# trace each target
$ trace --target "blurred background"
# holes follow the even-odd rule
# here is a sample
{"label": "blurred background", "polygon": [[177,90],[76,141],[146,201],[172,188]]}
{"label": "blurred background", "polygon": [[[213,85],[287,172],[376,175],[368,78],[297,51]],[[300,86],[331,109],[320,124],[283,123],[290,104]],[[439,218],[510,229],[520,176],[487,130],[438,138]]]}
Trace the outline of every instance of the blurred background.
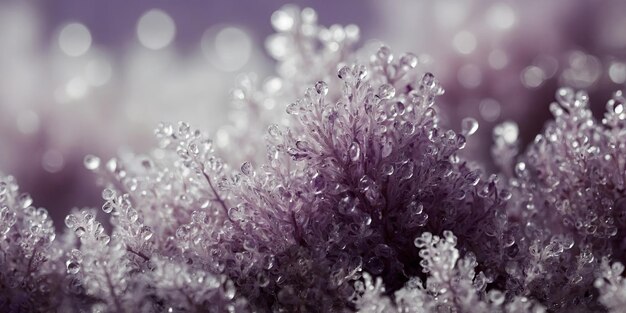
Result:
{"label": "blurred background", "polygon": [[[275,61],[265,52],[265,38],[274,32],[269,19],[272,13],[288,2],[273,0],[206,1],[140,0],[62,0],[48,1],[0,0],[0,171],[17,177],[22,189],[32,194],[36,205],[48,208],[57,221],[73,206],[101,206],[100,189],[91,173],[82,166],[86,153],[110,158],[122,149],[142,152],[154,145],[152,131],[159,121],[184,121],[220,136],[233,110],[229,94],[239,74],[253,72],[261,79],[274,73]],[[589,90],[595,115],[600,116],[613,91],[625,88],[626,74],[626,0],[525,0],[469,0],[313,1],[292,1],[300,7],[311,7],[317,11],[320,25],[353,24],[360,26],[361,46],[376,46],[383,42],[397,52],[411,51],[418,55],[424,70],[432,71],[441,81],[447,92],[440,100],[445,124],[459,131],[462,117],[471,116],[479,121],[480,128],[467,147],[467,155],[493,170],[490,152],[492,127],[504,121],[517,121],[522,144],[527,144],[550,117],[548,107],[559,85]]]}

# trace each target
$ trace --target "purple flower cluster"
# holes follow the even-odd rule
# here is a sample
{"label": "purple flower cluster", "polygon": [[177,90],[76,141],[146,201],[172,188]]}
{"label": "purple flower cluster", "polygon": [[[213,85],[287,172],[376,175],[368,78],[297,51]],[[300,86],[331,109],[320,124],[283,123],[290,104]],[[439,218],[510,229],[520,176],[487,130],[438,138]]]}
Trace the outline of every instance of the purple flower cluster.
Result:
{"label": "purple flower cluster", "polygon": [[[287,7],[271,16],[278,33],[268,40],[268,50],[278,60],[279,91],[257,90],[248,78],[232,92],[245,120],[252,121],[258,108],[268,101],[288,103],[284,117],[272,123],[267,115],[254,122],[268,130],[260,137],[253,129],[231,136],[254,147],[265,142],[264,157],[253,157],[239,166],[231,166],[243,157],[232,148],[224,154],[207,134],[183,122],[157,126],[158,147],[145,155],[124,154],[104,162],[94,156],[86,156],[84,165],[104,182],[102,211],[110,223],[97,222],[98,209],[75,210],[64,219],[67,230],[59,239],[45,210],[33,207],[29,195],[19,193],[13,177],[0,177],[0,307],[9,312],[413,312],[574,312],[605,311],[620,312],[626,302],[626,286],[622,277],[626,223],[624,136],[626,101],[619,92],[607,105],[608,112],[600,123],[592,117],[586,93],[561,88],[551,109],[555,117],[522,155],[518,156],[517,127],[507,122],[495,128],[493,153],[502,172],[491,175],[459,153],[479,125],[473,118],[464,119],[459,133],[440,125],[435,98],[445,92],[432,74],[418,72],[418,58],[412,54],[395,55],[384,45],[366,62],[360,61],[353,45],[359,35],[356,26],[317,26],[314,11]],[[294,102],[295,95],[305,88],[304,96]],[[259,156],[253,148],[242,154]]]}

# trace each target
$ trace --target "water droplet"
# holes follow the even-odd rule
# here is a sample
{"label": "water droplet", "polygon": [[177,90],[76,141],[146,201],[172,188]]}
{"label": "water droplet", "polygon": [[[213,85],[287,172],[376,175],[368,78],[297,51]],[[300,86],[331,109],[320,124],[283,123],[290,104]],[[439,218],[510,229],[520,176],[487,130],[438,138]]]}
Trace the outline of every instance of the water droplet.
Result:
{"label": "water droplet", "polygon": [[[81,226],[79,226],[74,230],[77,237],[81,238],[86,232],[85,228]],[[67,223],[67,217],[66,219],[66,225]]]}
{"label": "water droplet", "polygon": [[354,162],[358,161],[360,157],[361,153],[360,145],[356,142],[352,142],[348,150],[348,155],[350,160]]}
{"label": "water droplet", "polygon": [[478,130],[479,124],[474,118],[469,117],[462,119],[462,134],[466,136],[470,136],[472,135]]}
{"label": "water droplet", "polygon": [[423,206],[422,204],[415,201],[411,201],[407,207],[407,208],[410,214],[417,215],[422,213],[423,211]]}
{"label": "water droplet", "polygon": [[315,85],[315,89],[318,94],[324,96],[328,94],[328,86],[326,82],[322,81],[318,81]]}
{"label": "water droplet", "polygon": [[338,72],[338,77],[344,81],[349,82],[351,81],[353,77],[350,68],[347,66],[343,66]]}
{"label": "water droplet", "polygon": [[399,62],[401,66],[404,66],[410,68],[414,68],[416,67],[418,63],[418,59],[414,54],[410,53],[405,53],[407,54],[402,55]]}
{"label": "water droplet", "polygon": [[77,274],[80,270],[80,265],[79,263],[72,260],[67,260],[69,261],[66,261],[67,272],[70,274]]}
{"label": "water droplet", "polygon": [[102,211],[107,214],[113,212],[113,208],[115,207],[112,202],[108,201],[102,205]]}
{"label": "water droplet", "polygon": [[184,122],[180,121],[179,123],[178,121],[178,133],[179,137],[183,138],[187,138],[190,133],[190,125]]}
{"label": "water droplet", "polygon": [[71,214],[67,215],[64,221],[65,221],[65,224],[68,228],[73,229],[76,225],[79,222],[77,217],[75,215]]}
{"label": "water droplet", "polygon": [[316,173],[313,177],[311,181],[311,184],[316,194],[318,194],[322,193],[325,189],[327,184],[325,179],[323,175],[319,173]]}
{"label": "water droplet", "polygon": [[412,161],[410,161],[403,163],[399,168],[397,172],[397,173],[400,177],[400,179],[405,180],[410,179],[413,177],[414,169],[414,165]]}
{"label": "water droplet", "polygon": [[279,137],[282,136],[282,133],[278,125],[277,124],[273,124],[268,127],[268,134],[275,139],[281,138]]}
{"label": "water droplet", "polygon": [[105,188],[102,192],[102,198],[107,201],[110,201],[115,199],[116,193],[113,189],[107,188]]}
{"label": "water droplet", "polygon": [[384,63],[390,63],[393,59],[393,55],[390,49],[386,46],[381,46],[377,52],[376,55],[378,59]]}
{"label": "water droplet", "polygon": [[426,72],[422,78],[422,85],[427,88],[429,89],[433,88],[436,84],[435,78],[433,74],[429,72]]}
{"label": "water droplet", "polygon": [[[183,225],[179,227],[178,228],[176,231],[176,237],[184,240],[188,238],[189,233],[189,229],[188,225]],[[229,216],[230,214],[230,209],[229,211]]]}
{"label": "water droplet", "polygon": [[567,88],[559,88],[556,93],[556,98],[559,103],[564,106],[568,107],[573,104],[575,95],[574,90],[570,88],[566,87]]}
{"label": "water droplet", "polygon": [[515,168],[514,170],[516,175],[521,178],[526,177],[527,173],[526,167],[526,163],[522,162],[518,162],[515,166]]}
{"label": "water droplet", "polygon": [[298,140],[300,141],[296,141],[296,147],[300,150],[305,152],[310,150],[311,149],[310,144],[306,141],[302,141]]}
{"label": "water droplet", "polygon": [[396,92],[395,88],[392,85],[388,84],[384,84],[380,86],[378,90],[378,94],[377,94],[380,99],[390,99],[394,97]]}
{"label": "water droplet", "polygon": [[286,113],[292,115],[297,115],[299,111],[300,107],[297,103],[290,103],[286,108]]}
{"label": "water droplet", "polygon": [[129,208],[127,212],[127,216],[129,221],[132,223],[136,222],[138,219],[138,213],[135,209],[131,208]]}
{"label": "water droplet", "polygon": [[88,170],[93,171],[97,170],[100,166],[100,158],[96,156],[89,154],[85,156],[85,159],[83,159],[83,163]]}
{"label": "water droplet", "polygon": [[251,162],[243,162],[243,164],[241,164],[241,173],[242,173],[247,176],[252,176],[254,173],[254,169],[252,168],[252,164],[249,163]]}
{"label": "water droplet", "polygon": [[505,294],[497,290],[492,290],[488,292],[488,295],[490,300],[494,305],[499,306],[503,304],[505,300]]}
{"label": "water droplet", "polygon": [[384,164],[381,168],[381,174],[388,176],[392,175],[394,172],[394,168],[392,164]]}
{"label": "water droplet", "polygon": [[18,203],[21,208],[28,208],[33,202],[32,198],[29,194],[25,193],[23,193],[19,196],[18,201]]}

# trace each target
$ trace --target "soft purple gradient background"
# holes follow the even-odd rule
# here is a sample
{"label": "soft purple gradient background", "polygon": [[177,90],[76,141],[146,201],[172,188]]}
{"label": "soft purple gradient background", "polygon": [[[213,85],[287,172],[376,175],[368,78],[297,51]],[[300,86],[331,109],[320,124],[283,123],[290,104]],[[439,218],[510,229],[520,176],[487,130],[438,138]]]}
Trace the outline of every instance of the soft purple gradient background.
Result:
{"label": "soft purple gradient background", "polygon": [[[100,206],[99,191],[95,178],[82,167],[84,154],[91,153],[108,157],[117,154],[119,146],[142,152],[154,144],[150,133],[158,120],[188,120],[202,128],[214,131],[224,124],[229,110],[228,93],[237,73],[253,71],[264,77],[272,73],[273,62],[263,51],[265,37],[273,32],[269,20],[271,13],[289,1],[224,1],[189,0],[181,1],[66,0],[50,1],[5,1],[0,1],[0,155],[0,171],[16,175],[23,189],[33,195],[36,205],[47,207],[58,221],[72,206]],[[590,90],[595,113],[599,115],[613,90],[623,89],[625,83],[608,75],[611,62],[626,60],[626,1],[558,0],[500,1],[490,0],[466,1],[452,0],[430,1],[351,1],[294,1],[300,7],[310,6],[317,11],[321,25],[353,23],[359,25],[364,46],[371,39],[378,38],[389,44],[396,52],[411,51],[428,54],[431,61],[423,66],[439,77],[447,91],[442,104],[450,125],[458,130],[461,118],[471,116],[480,121],[479,136],[472,138],[467,151],[479,161],[491,166],[489,159],[490,133],[495,124],[510,119],[518,122],[523,143],[531,140],[549,116],[548,106],[558,85],[573,85],[560,74],[569,66],[571,51],[580,51],[594,56],[600,64],[600,75],[585,87]],[[60,54],[57,43],[59,30],[70,21],[85,24],[91,33],[93,50],[106,58],[113,68],[111,80],[79,101],[63,104],[55,100],[55,90],[64,85],[81,58],[69,58]],[[253,47],[249,61],[235,73],[219,71],[200,52],[200,42],[206,30],[217,25],[233,25],[247,32]],[[136,22],[147,11],[155,8],[165,11],[176,23],[176,34],[173,44],[162,51],[148,51],[137,44]],[[537,57],[549,58],[557,63],[557,71],[536,87],[525,87],[520,77],[526,68],[536,63]],[[511,28],[495,30],[485,25],[485,14],[496,4],[503,4],[512,10],[515,19]],[[470,53],[462,54],[455,50],[452,39],[461,31],[471,32],[475,36],[476,46]],[[492,99],[499,103],[501,113],[494,119],[484,120],[478,107],[483,99]],[[480,71],[480,83],[470,87],[459,78],[460,69],[469,64]],[[16,121],[24,120],[24,112],[34,112],[38,120],[36,131],[26,134],[17,130]],[[489,53],[496,49],[505,52],[510,62],[502,69],[492,69],[486,60]],[[62,156],[62,167],[52,172],[42,167],[42,158],[51,151]]]}

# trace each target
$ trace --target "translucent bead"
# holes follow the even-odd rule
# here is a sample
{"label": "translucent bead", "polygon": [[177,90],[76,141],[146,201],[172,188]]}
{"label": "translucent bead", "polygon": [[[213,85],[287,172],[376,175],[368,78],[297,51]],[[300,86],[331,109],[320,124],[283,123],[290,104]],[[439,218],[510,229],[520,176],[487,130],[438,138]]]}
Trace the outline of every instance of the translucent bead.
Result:
{"label": "translucent bead", "polygon": [[182,122],[178,122],[178,135],[182,138],[187,138],[190,132],[190,125],[186,123],[181,121]]}
{"label": "translucent bead", "polygon": [[476,170],[468,172],[465,176],[465,179],[470,185],[475,186],[477,185],[480,180],[480,172],[477,170]]}
{"label": "translucent bead", "polygon": [[318,94],[324,96],[328,94],[328,90],[329,90],[327,83],[323,81],[318,81],[315,85],[315,89]]}
{"label": "translucent bead", "polygon": [[106,235],[102,235],[97,238],[98,242],[99,242],[103,245],[107,245],[110,241],[110,236]]}
{"label": "translucent bead", "polygon": [[380,86],[378,90],[378,94],[377,94],[380,99],[386,99],[384,100],[390,99],[394,97],[396,92],[395,88],[392,85],[388,84],[384,84]]}
{"label": "translucent bead", "polygon": [[[81,237],[85,235],[86,231],[84,227],[80,226],[79,225],[74,231],[77,237],[81,238]],[[67,222],[67,219],[66,220]]]}
{"label": "translucent bead", "polygon": [[503,304],[505,300],[505,294],[497,290],[492,290],[488,292],[488,295],[489,299],[494,305],[499,306]]}
{"label": "translucent bead", "polygon": [[311,181],[311,185],[316,194],[322,193],[325,189],[327,184],[326,180],[322,174],[318,173],[316,173],[313,177]]}
{"label": "translucent bead", "polygon": [[297,103],[290,103],[286,108],[286,113],[292,115],[296,115],[299,113],[300,107]]}
{"label": "translucent bead", "polygon": [[556,98],[559,103],[565,106],[568,106],[574,102],[574,98],[575,94],[573,89],[567,87],[565,88],[559,88],[556,93]]}
{"label": "translucent bead", "polygon": [[409,161],[404,163],[398,168],[397,173],[401,179],[405,180],[410,179],[413,177],[414,169],[414,165],[412,161]]}
{"label": "translucent bead", "polygon": [[415,68],[418,64],[418,59],[414,54],[410,53],[406,53],[400,57],[399,64],[402,66],[409,68]]}
{"label": "translucent bead", "polygon": [[64,221],[65,221],[65,224],[68,228],[73,229],[78,223],[79,222],[78,218],[74,215],[72,214],[68,214],[70,215],[67,215]]}
{"label": "translucent bead", "polygon": [[248,176],[252,176],[253,172],[253,168],[250,162],[244,162],[241,166],[241,171],[244,175]]}
{"label": "translucent bead", "polygon": [[127,212],[127,217],[130,222],[133,223],[137,221],[139,216],[137,211],[133,208],[129,208]]}
{"label": "translucent bead", "polygon": [[282,133],[280,129],[277,124],[273,124],[268,127],[268,134],[275,139],[277,139],[282,136]]}
{"label": "translucent bead", "polygon": [[87,168],[89,170],[97,170],[99,167],[101,162],[99,158],[93,155],[86,155],[83,161],[85,168]]}
{"label": "translucent bead", "polygon": [[478,130],[479,124],[476,120],[476,119],[469,117],[462,119],[462,134],[465,136],[470,136],[472,135]]}
{"label": "translucent bead", "polygon": [[67,260],[69,261],[66,261],[67,272],[70,274],[77,274],[80,270],[80,265],[78,262],[71,260]]}
{"label": "translucent bead", "polygon": [[381,168],[381,174],[387,176],[391,176],[394,172],[394,168],[392,164],[384,164]]}
{"label": "translucent bead", "polygon": [[376,55],[378,59],[384,63],[389,63],[393,60],[393,56],[390,48],[386,46],[381,46],[377,52]]}
{"label": "translucent bead", "polygon": [[352,73],[349,67],[347,66],[343,66],[338,72],[338,77],[344,81],[349,82],[353,77],[352,78]]}
{"label": "translucent bead", "polygon": [[107,201],[110,201],[114,199],[116,195],[116,192],[113,190],[109,188],[105,188],[102,192],[102,198]]}
{"label": "translucent bead", "polygon": [[354,162],[358,161],[360,157],[361,152],[360,145],[356,142],[352,142],[348,150],[348,155],[350,160]]}
{"label": "translucent bead", "polygon": [[434,87],[436,83],[435,78],[433,74],[429,72],[426,72],[422,78],[422,85],[429,89],[433,88]]}
{"label": "translucent bead", "polygon": [[114,204],[112,202],[108,201],[104,203],[102,207],[103,212],[107,213],[111,213],[112,212],[114,208]]}
{"label": "translucent bead", "polygon": [[411,201],[407,207],[407,208],[410,214],[417,215],[422,213],[423,211],[423,206],[422,204],[417,202],[418,201]]}
{"label": "translucent bead", "polygon": [[[184,240],[188,238],[189,232],[189,227],[186,225],[181,225],[176,231],[176,237]],[[230,211],[229,212],[230,214]]]}
{"label": "translucent bead", "polygon": [[25,209],[32,205],[33,201],[31,196],[30,195],[26,193],[22,193],[18,198],[18,203],[20,207]]}

